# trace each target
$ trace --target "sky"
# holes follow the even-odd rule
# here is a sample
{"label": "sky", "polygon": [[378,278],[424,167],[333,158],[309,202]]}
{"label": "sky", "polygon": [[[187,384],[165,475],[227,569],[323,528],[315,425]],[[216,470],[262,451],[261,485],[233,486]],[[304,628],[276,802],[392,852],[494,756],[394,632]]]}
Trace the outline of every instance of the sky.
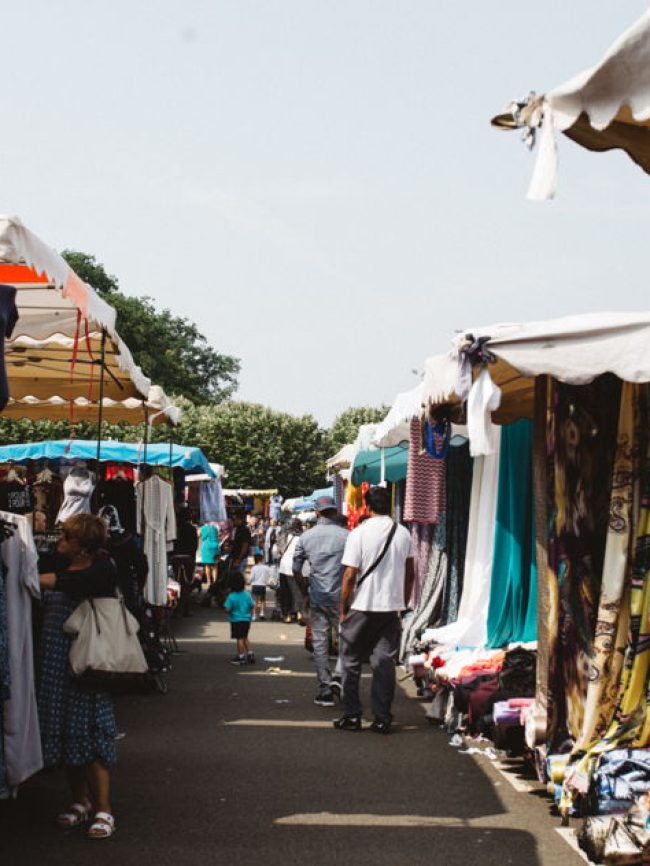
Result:
{"label": "sky", "polygon": [[598,60],[614,39],[648,8],[648,0],[546,0],[543,4],[504,0],[110,0],[24,0],[3,10],[3,121],[0,143],[0,213],[16,214],[49,245],[93,253],[129,294],[148,294],[161,306],[195,321],[214,347],[242,359],[239,397],[294,413],[311,413],[326,425],[346,406],[390,404],[397,393],[415,386],[426,357],[446,350],[455,331],[474,325],[545,318],[578,312],[646,309],[649,179],[621,153],[593,154],[562,137],[558,197],[551,203],[527,202],[525,195],[535,159],[515,134],[492,130],[488,121],[513,98],[555,87]]}

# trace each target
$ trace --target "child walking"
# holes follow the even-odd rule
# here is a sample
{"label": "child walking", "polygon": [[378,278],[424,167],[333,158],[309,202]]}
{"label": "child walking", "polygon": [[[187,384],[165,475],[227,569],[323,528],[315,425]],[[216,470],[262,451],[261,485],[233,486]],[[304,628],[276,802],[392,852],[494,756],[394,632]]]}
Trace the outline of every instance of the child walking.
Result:
{"label": "child walking", "polygon": [[266,590],[268,584],[271,576],[271,568],[263,563],[264,556],[259,552],[254,558],[255,564],[252,569],[250,577],[251,589],[255,605],[254,620],[265,620],[265,612]]}
{"label": "child walking", "polygon": [[236,640],[237,654],[230,662],[235,665],[255,664],[255,657],[248,640],[254,602],[250,593],[245,590],[245,581],[243,575],[236,573],[230,577],[231,591],[224,602],[224,608],[229,614],[229,619],[231,626],[231,638]]}

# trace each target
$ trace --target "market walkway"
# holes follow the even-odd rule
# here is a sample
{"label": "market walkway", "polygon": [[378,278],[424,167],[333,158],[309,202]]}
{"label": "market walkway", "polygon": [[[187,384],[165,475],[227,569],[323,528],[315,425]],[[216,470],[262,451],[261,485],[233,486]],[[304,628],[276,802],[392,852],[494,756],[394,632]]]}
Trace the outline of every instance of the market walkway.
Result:
{"label": "market walkway", "polygon": [[[25,786],[17,803],[0,804],[0,863],[15,866],[75,866],[92,862],[98,866],[200,866],[217,863],[262,866],[297,863],[319,866],[371,864],[375,866],[466,866],[477,861],[483,866],[573,866],[583,862],[556,833],[557,819],[548,818],[548,801],[533,794],[518,793],[485,759],[476,760],[449,747],[446,736],[426,725],[421,704],[400,694],[395,713],[402,727],[393,737],[337,732],[331,728],[332,711],[313,706],[314,684],[310,661],[301,645],[304,634],[297,626],[255,623],[252,633],[260,661],[255,668],[236,669],[227,663],[233,650],[221,613],[201,611],[181,625],[183,654],[176,659],[168,696],[127,697],[119,702],[118,725],[126,732],[114,785],[118,832],[110,842],[87,842],[80,833],[61,836],[52,824],[52,810],[66,804],[62,779],[56,774],[42,775]],[[265,672],[272,665],[292,674],[271,675]],[[263,656],[281,657],[283,662],[263,662]]]}

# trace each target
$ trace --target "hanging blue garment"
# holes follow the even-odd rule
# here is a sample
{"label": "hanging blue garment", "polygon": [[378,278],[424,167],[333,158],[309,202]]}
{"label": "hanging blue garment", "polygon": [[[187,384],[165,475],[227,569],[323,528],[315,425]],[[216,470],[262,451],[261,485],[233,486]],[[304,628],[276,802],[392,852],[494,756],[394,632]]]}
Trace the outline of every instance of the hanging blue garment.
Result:
{"label": "hanging blue garment", "polygon": [[526,419],[502,427],[500,464],[494,552],[488,621],[488,648],[503,647],[510,643],[536,640],[537,610],[537,572],[535,550],[535,524],[532,473],[532,423]]}

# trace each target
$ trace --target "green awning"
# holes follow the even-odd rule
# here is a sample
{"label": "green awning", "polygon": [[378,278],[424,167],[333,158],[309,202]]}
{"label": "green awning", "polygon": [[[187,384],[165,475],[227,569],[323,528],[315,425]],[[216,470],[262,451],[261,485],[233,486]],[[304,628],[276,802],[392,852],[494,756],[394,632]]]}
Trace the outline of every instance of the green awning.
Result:
{"label": "green awning", "polygon": [[352,473],[352,483],[358,487],[363,481],[372,484],[378,484],[381,479],[381,455],[383,450],[385,463],[385,480],[394,483],[405,479],[407,475],[408,453],[408,444],[404,443],[390,448],[361,451],[355,457]]}

